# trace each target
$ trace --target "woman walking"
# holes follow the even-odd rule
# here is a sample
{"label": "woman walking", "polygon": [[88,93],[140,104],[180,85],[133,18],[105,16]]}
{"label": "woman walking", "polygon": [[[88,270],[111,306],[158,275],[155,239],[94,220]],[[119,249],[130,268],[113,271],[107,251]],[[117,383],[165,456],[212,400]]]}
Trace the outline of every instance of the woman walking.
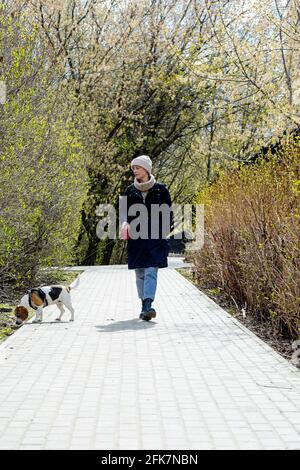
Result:
{"label": "woman walking", "polygon": [[[128,240],[128,269],[135,269],[137,291],[138,295],[142,302],[142,309],[140,315],[140,319],[148,321],[156,316],[156,311],[152,306],[155,296],[157,285],[158,268],[163,268],[168,266],[167,258],[169,251],[169,244],[166,238],[169,233],[172,229],[173,221],[171,206],[171,200],[169,192],[165,185],[157,182],[152,174],[152,162],[149,156],[143,155],[132,160],[131,167],[134,177],[134,181],[126,190],[124,194],[127,198],[127,209],[126,214],[121,215],[122,227],[121,237]],[[136,214],[133,213],[135,209],[141,214],[140,223],[136,226]],[[139,226],[140,232],[135,231]],[[136,204],[143,205],[133,207]]]}

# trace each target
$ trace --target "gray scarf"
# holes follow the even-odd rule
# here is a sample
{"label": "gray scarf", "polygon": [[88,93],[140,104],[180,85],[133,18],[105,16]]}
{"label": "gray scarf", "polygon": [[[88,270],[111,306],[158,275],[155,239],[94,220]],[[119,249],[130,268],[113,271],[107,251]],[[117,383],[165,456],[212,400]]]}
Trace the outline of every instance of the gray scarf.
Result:
{"label": "gray scarf", "polygon": [[137,190],[144,192],[142,191],[147,191],[153,187],[156,181],[153,175],[151,173],[149,181],[143,182],[139,183],[135,177],[134,180],[134,185]]}

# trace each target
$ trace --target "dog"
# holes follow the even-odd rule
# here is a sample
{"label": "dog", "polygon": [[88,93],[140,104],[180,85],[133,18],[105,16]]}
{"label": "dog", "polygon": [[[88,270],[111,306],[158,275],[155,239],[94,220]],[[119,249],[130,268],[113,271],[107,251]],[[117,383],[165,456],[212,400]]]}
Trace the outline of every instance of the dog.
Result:
{"label": "dog", "polygon": [[15,309],[16,324],[21,325],[28,317],[30,307],[36,311],[36,315],[33,323],[41,323],[43,319],[43,308],[55,304],[60,311],[60,314],[56,321],[60,321],[65,311],[64,307],[66,307],[71,313],[70,321],[74,321],[74,310],[71,299],[70,290],[76,288],[80,281],[80,276],[78,276],[74,283],[69,286],[57,285],[49,286],[45,286],[29,289],[25,295],[21,298],[20,303]]}

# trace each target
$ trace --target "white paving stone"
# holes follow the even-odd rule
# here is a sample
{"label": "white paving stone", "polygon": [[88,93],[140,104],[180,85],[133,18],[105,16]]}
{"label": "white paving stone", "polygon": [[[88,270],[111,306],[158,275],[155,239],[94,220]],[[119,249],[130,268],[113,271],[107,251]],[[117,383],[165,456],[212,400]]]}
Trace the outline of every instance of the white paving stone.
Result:
{"label": "white paving stone", "polygon": [[170,268],[159,270],[157,296],[154,304],[158,312],[156,320],[148,323],[138,320],[140,304],[136,294],[134,272],[122,266],[86,267],[79,286],[72,293],[75,310],[75,322],[70,322],[68,313],[60,324],[55,322],[56,310],[53,306],[45,309],[43,325],[27,323],[0,345],[0,449],[250,449],[300,449],[300,374],[298,370],[180,275],[174,268],[184,266],[182,259],[170,258]]}

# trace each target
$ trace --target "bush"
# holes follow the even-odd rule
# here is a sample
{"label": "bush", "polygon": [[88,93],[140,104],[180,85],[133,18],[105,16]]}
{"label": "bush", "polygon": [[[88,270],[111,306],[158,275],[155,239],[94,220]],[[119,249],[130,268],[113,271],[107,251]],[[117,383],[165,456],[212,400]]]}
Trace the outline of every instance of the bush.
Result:
{"label": "bush", "polygon": [[0,293],[2,298],[7,298],[7,293],[12,287],[32,285],[40,266],[64,265],[71,263],[81,221],[80,211],[87,191],[87,176],[85,168],[85,158],[79,134],[71,120],[67,102],[58,87],[54,68],[48,66],[45,51],[45,46],[39,37],[37,28],[31,26],[25,18],[21,7],[10,14],[4,3],[0,7],[0,40],[1,50],[4,57],[0,78],[7,84],[7,100],[1,105],[0,126],[0,187]]}
{"label": "bush", "polygon": [[282,151],[275,156],[268,155],[267,160],[261,160],[252,167],[244,165],[241,169],[235,168],[226,174],[222,174],[216,182],[205,188],[197,195],[196,203],[205,203],[205,241],[203,249],[193,255],[197,278],[208,287],[220,287],[224,293],[233,298],[242,307],[246,307],[247,312],[271,323],[277,333],[285,336],[297,338],[300,333],[300,277],[299,262],[300,258],[299,203],[300,186],[299,163],[300,145],[297,139],[293,142],[287,143]]}

